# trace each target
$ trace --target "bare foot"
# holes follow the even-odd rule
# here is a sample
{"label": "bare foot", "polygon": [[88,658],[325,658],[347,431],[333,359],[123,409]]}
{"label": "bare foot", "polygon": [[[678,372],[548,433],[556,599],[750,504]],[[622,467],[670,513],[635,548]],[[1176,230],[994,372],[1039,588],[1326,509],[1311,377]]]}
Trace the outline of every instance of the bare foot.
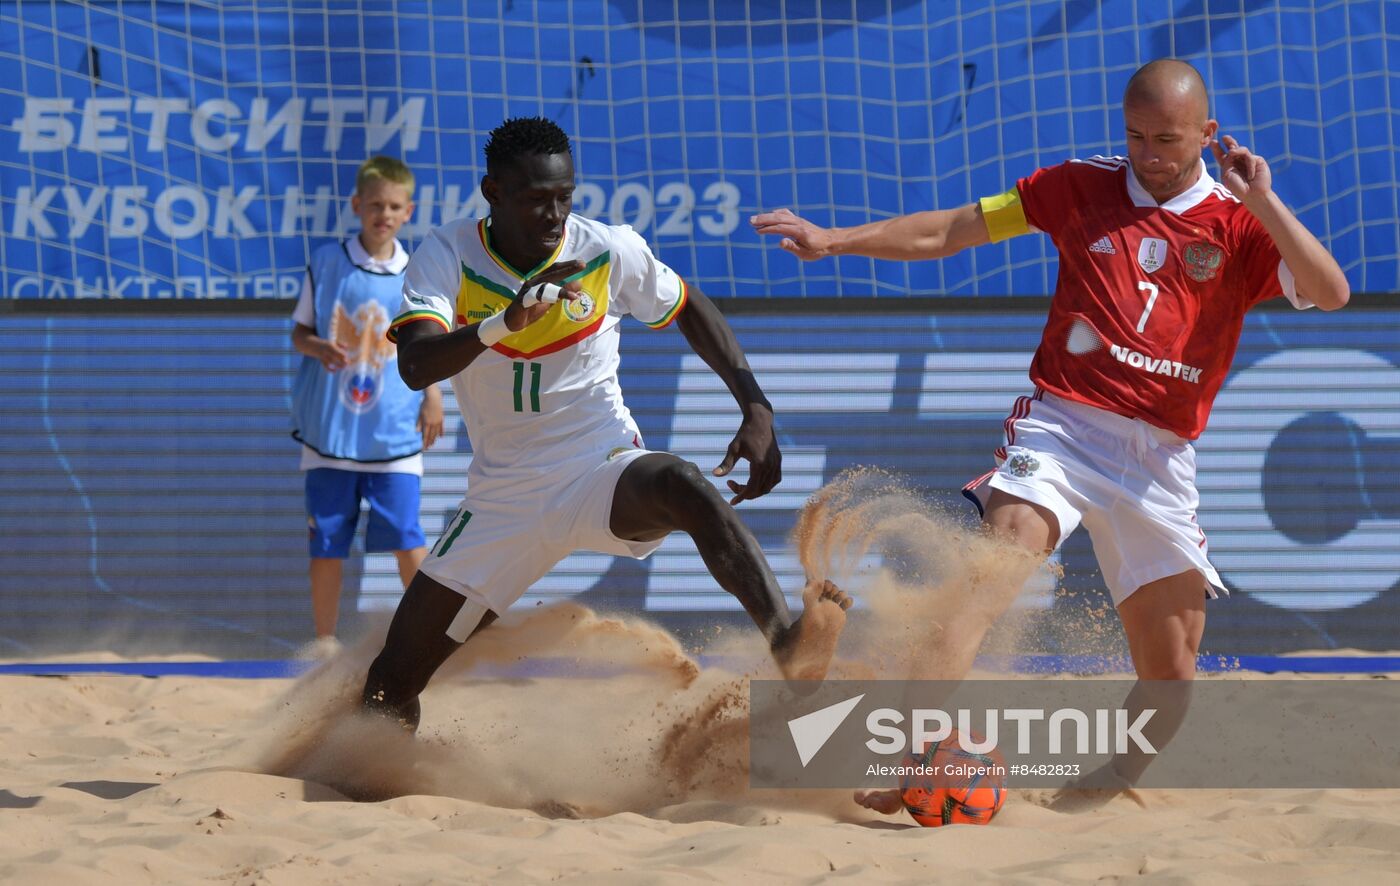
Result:
{"label": "bare foot", "polygon": [[858,805],[886,815],[896,814],[904,808],[901,792],[897,789],[869,789],[856,791],[853,798]]}
{"label": "bare foot", "polygon": [[1046,807],[1061,813],[1076,814],[1103,807],[1120,796],[1130,800],[1143,809],[1148,805],[1130,782],[1118,775],[1110,763],[1062,787],[1050,799]]}
{"label": "bare foot", "polygon": [[830,581],[809,583],[803,592],[804,609],[802,614],[783,636],[773,650],[774,657],[785,679],[789,681],[820,681],[824,679],[846,620],[846,611],[853,603],[852,599]]}

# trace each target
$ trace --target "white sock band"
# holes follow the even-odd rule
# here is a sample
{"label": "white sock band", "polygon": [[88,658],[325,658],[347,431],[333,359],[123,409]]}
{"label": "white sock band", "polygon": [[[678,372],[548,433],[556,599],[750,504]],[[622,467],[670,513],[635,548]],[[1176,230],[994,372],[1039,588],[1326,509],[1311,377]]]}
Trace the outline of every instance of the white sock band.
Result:
{"label": "white sock band", "polygon": [[445,632],[448,637],[458,643],[464,643],[480,623],[488,611],[487,607],[468,599],[464,599],[463,605],[448,627]]}
{"label": "white sock band", "polygon": [[504,320],[504,310],[476,324],[478,340],[485,346],[490,347],[497,343],[511,333]]}
{"label": "white sock band", "polygon": [[554,303],[558,301],[562,292],[562,288],[552,283],[542,283],[527,290],[521,300],[523,306],[528,308],[541,303]]}

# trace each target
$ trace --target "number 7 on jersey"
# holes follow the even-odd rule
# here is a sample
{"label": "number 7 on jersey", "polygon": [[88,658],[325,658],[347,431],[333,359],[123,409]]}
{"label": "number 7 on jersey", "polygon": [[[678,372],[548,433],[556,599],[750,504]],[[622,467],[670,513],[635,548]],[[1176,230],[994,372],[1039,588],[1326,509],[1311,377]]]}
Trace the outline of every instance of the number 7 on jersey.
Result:
{"label": "number 7 on jersey", "polygon": [[1142,333],[1158,297],[1159,289],[1156,285],[1148,281],[1138,281],[1138,289],[1140,292],[1145,290],[1149,293],[1144,312],[1141,316],[1136,328],[1137,332]]}

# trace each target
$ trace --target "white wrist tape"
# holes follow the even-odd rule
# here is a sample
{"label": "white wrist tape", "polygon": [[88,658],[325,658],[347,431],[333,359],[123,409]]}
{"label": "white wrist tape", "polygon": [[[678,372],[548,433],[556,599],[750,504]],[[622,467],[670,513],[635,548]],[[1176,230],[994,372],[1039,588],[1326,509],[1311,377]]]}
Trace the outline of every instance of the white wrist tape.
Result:
{"label": "white wrist tape", "polygon": [[543,283],[532,287],[526,291],[521,300],[523,306],[527,308],[532,307],[537,304],[544,303],[552,304],[558,301],[562,292],[562,288],[552,283]]}
{"label": "white wrist tape", "polygon": [[497,343],[511,333],[504,319],[504,310],[478,323],[476,328],[479,341],[485,346],[490,347]]}

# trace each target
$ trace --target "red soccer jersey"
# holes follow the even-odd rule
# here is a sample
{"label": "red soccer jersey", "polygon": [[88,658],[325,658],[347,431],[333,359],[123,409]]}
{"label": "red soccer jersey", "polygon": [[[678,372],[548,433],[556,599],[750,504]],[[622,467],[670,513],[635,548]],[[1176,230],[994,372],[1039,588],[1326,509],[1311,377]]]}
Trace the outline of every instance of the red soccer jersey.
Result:
{"label": "red soccer jersey", "polygon": [[1245,312],[1258,302],[1283,294],[1302,307],[1271,236],[1242,204],[1203,170],[1196,185],[1160,207],[1131,173],[1127,159],[1096,157],[1041,169],[1016,184],[1026,223],[1050,236],[1059,251],[1059,276],[1043,337],[1032,362],[1029,376],[1037,385],[1055,394],[1118,414],[1136,418],[1194,440],[1205,427],[1212,402],[1224,382],[1238,344]]}

